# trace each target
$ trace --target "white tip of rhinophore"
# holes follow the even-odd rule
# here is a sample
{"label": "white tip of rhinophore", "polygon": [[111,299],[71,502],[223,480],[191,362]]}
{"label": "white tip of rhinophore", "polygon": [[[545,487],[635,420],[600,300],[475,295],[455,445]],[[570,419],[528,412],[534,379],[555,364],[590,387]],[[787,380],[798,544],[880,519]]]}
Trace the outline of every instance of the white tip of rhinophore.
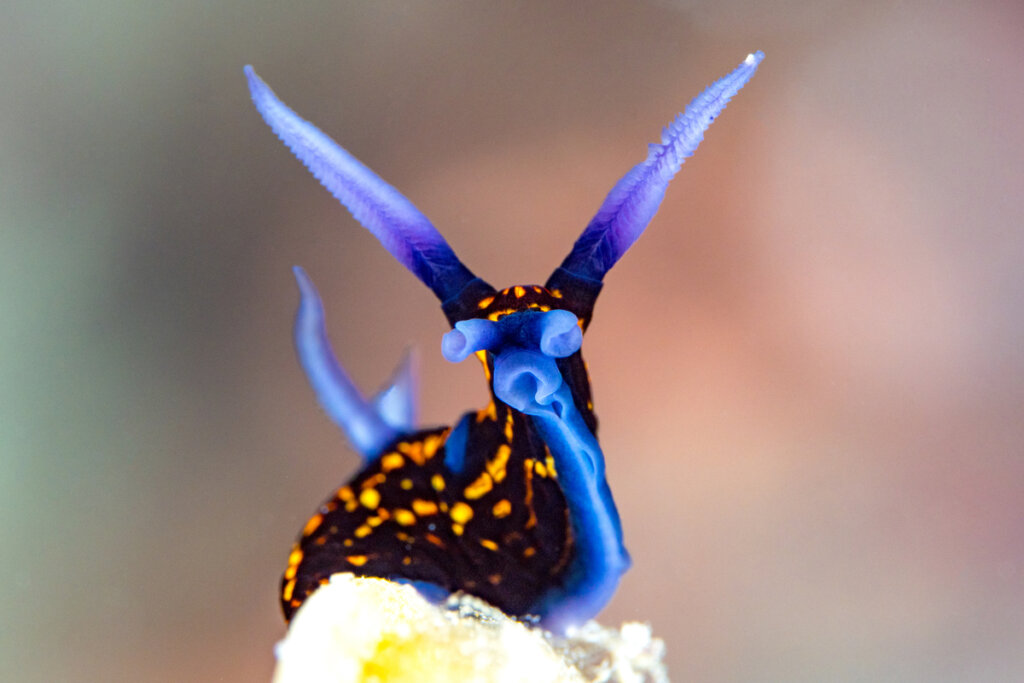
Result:
{"label": "white tip of rhinophore", "polygon": [[756,66],[762,61],[764,57],[764,53],[761,51],[756,51],[756,52],[748,54],[743,63],[748,66]]}

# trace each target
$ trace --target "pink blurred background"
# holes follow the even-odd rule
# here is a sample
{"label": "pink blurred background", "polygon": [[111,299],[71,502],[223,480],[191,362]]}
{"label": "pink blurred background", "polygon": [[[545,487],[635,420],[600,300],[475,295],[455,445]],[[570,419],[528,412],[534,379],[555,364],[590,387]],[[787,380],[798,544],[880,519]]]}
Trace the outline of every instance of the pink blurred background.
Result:
{"label": "pink blurred background", "polygon": [[251,62],[277,92],[401,190],[432,218],[468,265],[496,285],[543,282],[609,190],[690,98],[757,48],[768,57],[676,179],[647,234],[609,275],[586,344],[609,473],[635,564],[601,621],[645,620],[665,639],[674,681],[1024,681],[1024,198],[1024,10],[1017,2],[742,2],[318,3],[15,3],[0,22],[0,562],[7,572],[0,593],[0,679],[23,681],[261,681],[271,677],[273,643],[284,633],[275,592],[291,541],[317,503],[355,468],[358,460],[316,405],[290,350],[290,323],[297,296],[289,268],[302,263],[324,294],[336,350],[365,389],[375,389],[410,344],[421,349],[424,423],[448,423],[485,400],[478,368],[448,365],[437,351],[446,325],[435,300],[322,190],[266,129],[248,101],[241,66]]}

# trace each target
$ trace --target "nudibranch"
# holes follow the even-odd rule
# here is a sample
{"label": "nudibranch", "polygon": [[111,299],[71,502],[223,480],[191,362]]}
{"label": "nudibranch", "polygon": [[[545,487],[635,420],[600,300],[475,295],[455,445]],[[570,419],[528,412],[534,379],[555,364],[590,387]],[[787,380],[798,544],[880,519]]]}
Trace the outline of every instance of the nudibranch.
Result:
{"label": "nudibranch", "polygon": [[606,273],[640,236],[658,208],[670,180],[699,144],[707,127],[755,72],[764,55],[757,51],[698,96],[663,132],[660,144],[651,144],[647,158],[616,183],[567,256],[544,285],[520,285],[498,290],[470,272],[426,217],[412,203],[317,128],[287,107],[248,65],[245,70],[252,98],[263,119],[312,173],[391,254],[434,292],[452,329],[442,337],[442,356],[455,363],[474,355],[482,363],[492,399],[483,409],[465,414],[453,427],[421,428],[414,425],[415,379],[408,363],[401,365],[389,387],[370,399],[363,396],[336,359],[326,335],[322,303],[314,285],[299,267],[294,268],[301,298],[293,332],[298,356],[319,403],[365,460],[361,470],[329,498],[307,522],[291,552],[281,585],[281,602],[286,620],[334,573],[345,572],[409,583],[436,600],[458,591],[475,595],[513,616],[538,619],[545,628],[558,631],[592,618],[607,604],[630,563],[617,510],[607,482],[587,371],[579,349]]}

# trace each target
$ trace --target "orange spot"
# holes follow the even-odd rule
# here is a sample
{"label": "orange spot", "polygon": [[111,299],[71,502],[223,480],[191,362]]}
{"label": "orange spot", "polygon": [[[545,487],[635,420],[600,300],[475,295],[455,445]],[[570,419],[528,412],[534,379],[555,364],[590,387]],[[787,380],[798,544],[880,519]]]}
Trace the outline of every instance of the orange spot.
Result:
{"label": "orange spot", "polygon": [[493,399],[485,408],[477,412],[476,418],[476,422],[480,423],[485,419],[496,420],[497,417],[496,412],[496,406]]}
{"label": "orange spot", "polygon": [[345,503],[345,509],[347,512],[351,512],[357,509],[358,505],[357,501],[352,500]]}
{"label": "orange spot", "polygon": [[504,432],[507,442],[511,443],[513,439],[513,412],[509,411],[507,414],[505,427],[504,428]]}
{"label": "orange spot", "polygon": [[514,294],[516,298],[522,298],[526,293],[525,289],[521,286],[514,286]]}
{"label": "orange spot", "polygon": [[536,549],[532,547],[527,547],[522,553],[524,557],[528,558],[534,556],[536,553]]}
{"label": "orange spot", "polygon": [[326,544],[327,538],[326,536],[322,536],[314,540],[314,545],[318,546],[322,546]]}
{"label": "orange spot", "polygon": [[414,442],[400,442],[397,446],[397,450],[408,457],[417,465],[422,465],[426,462],[423,450],[423,445],[422,441],[416,441]]}
{"label": "orange spot", "polygon": [[381,469],[385,472],[389,472],[395,469],[401,468],[405,463],[405,459],[399,454],[395,453],[391,453],[381,457]]}
{"label": "orange spot", "polygon": [[438,510],[436,503],[430,501],[419,499],[414,499],[412,502],[412,508],[416,515],[425,516],[436,514]]}
{"label": "orange spot", "polygon": [[352,491],[349,486],[344,486],[338,489],[337,496],[343,501],[349,501],[354,500],[354,496]]}
{"label": "orange spot", "polygon": [[434,456],[441,445],[446,439],[448,434],[448,430],[446,430],[440,434],[431,435],[426,437],[423,442],[423,451],[425,458],[429,459]]}
{"label": "orange spot", "polygon": [[284,601],[291,601],[296,582],[294,578],[288,581],[283,590],[282,595]]}
{"label": "orange spot", "polygon": [[535,527],[537,523],[537,519],[533,505],[533,488],[532,484],[533,472],[533,459],[527,457],[524,461],[525,493],[524,501],[529,511],[529,516],[524,528],[529,529]]}
{"label": "orange spot", "polygon": [[407,566],[411,564],[412,562],[412,558],[408,556],[405,556],[402,561],[403,565]]}
{"label": "orange spot", "polygon": [[346,547],[350,547],[353,545],[353,541],[350,539],[345,539],[342,544]]}
{"label": "orange spot", "polygon": [[372,527],[376,527],[380,525],[384,520],[379,516],[373,516],[366,519],[366,524]]}
{"label": "orange spot", "polygon": [[479,309],[485,309],[493,303],[495,296],[489,296],[480,300],[477,305]]}
{"label": "orange spot", "polygon": [[289,556],[288,565],[293,566],[299,564],[303,558],[303,552],[299,547],[294,547]]}
{"label": "orange spot", "polygon": [[427,541],[441,548],[446,548],[445,544],[441,538],[432,533],[426,533],[425,537]]}
{"label": "orange spot", "polygon": [[535,471],[540,477],[545,478],[547,477],[547,470],[544,464],[539,461],[535,461],[534,466]]}
{"label": "orange spot", "polygon": [[497,573],[488,576],[488,581],[493,585],[498,585],[502,580],[502,575]]}
{"label": "orange spot", "polygon": [[452,532],[457,536],[461,536],[464,531],[464,525],[456,523],[452,525]]}
{"label": "orange spot", "polygon": [[493,517],[501,519],[509,515],[512,509],[510,501],[506,499],[502,499],[493,505],[492,510]]}
{"label": "orange spot", "polygon": [[476,480],[464,489],[464,495],[467,499],[474,500],[481,497],[493,489],[492,478],[487,472],[483,472]]}
{"label": "orange spot", "polygon": [[302,534],[305,537],[313,533],[321,524],[324,516],[318,513],[313,516],[307,523],[304,528]]}
{"label": "orange spot", "polygon": [[506,476],[506,465],[511,453],[511,448],[506,444],[502,444],[498,448],[493,459],[489,460],[486,464],[486,468],[496,483],[500,483]]}
{"label": "orange spot", "polygon": [[533,285],[532,288],[534,292],[540,294],[542,291],[540,287],[536,285]]}
{"label": "orange spot", "polygon": [[490,550],[494,551],[498,551],[498,545],[494,541],[487,539],[480,539],[480,545]]}
{"label": "orange spot", "polygon": [[410,490],[413,488],[413,484],[412,479],[406,478],[401,480],[400,487],[404,490]]}
{"label": "orange spot", "polygon": [[351,564],[355,566],[362,566],[366,563],[368,559],[366,555],[352,555],[350,556],[346,556],[346,560]]}
{"label": "orange spot", "polygon": [[359,527],[354,531],[354,535],[358,538],[364,538],[372,533],[372,528],[369,526],[364,524]]}
{"label": "orange spot", "polygon": [[431,478],[431,484],[435,491],[442,492],[445,488],[445,483],[443,477],[439,474],[434,474]]}
{"label": "orange spot", "polygon": [[563,298],[563,296],[562,292],[558,289],[552,289],[550,293],[553,297],[558,298]]}
{"label": "orange spot", "polygon": [[382,473],[377,473],[370,477],[365,480],[360,484],[360,488],[363,489],[371,488],[386,481],[386,476]]}
{"label": "orange spot", "polygon": [[410,526],[415,524],[417,520],[416,516],[410,511],[402,508],[398,508],[393,511],[393,517],[397,523],[403,526]]}

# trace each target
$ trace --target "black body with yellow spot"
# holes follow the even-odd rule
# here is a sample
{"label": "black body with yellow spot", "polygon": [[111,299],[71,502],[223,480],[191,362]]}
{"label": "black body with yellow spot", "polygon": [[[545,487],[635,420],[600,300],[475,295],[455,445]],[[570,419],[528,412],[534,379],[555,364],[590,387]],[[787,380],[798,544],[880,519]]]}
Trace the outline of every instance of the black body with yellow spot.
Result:
{"label": "black body with yellow spot", "polygon": [[[303,601],[335,572],[431,584],[451,593],[463,589],[512,614],[526,614],[563,574],[572,552],[573,536],[554,461],[530,417],[493,398],[483,410],[463,416],[466,432],[464,463],[456,473],[445,465],[450,428],[426,430],[400,438],[344,485],[309,520],[291,554],[282,582],[281,603],[288,620]],[[477,302],[476,317],[496,321],[510,314],[528,311],[544,312],[561,306],[561,296],[539,286],[519,286],[488,295]],[[560,369],[591,429],[596,428],[585,367],[579,352],[558,361]],[[487,377],[491,377],[493,360],[487,352],[479,352]]]}

